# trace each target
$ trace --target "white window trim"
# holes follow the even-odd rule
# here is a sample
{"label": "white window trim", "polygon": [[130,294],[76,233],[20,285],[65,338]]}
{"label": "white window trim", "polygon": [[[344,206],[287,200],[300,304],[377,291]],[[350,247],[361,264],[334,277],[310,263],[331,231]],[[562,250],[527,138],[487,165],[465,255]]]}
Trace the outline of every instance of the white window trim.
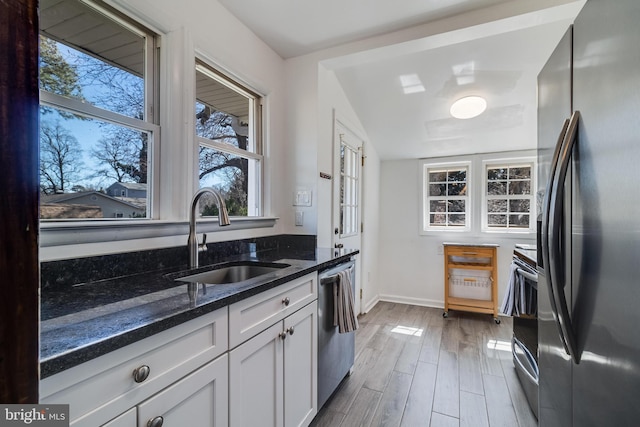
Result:
{"label": "white window trim", "polygon": [[[436,232],[447,233],[462,233],[471,231],[474,208],[473,162],[471,160],[444,162],[435,162],[427,160],[423,160],[419,161],[420,169],[419,177],[420,179],[419,228],[419,234],[424,235],[431,234]],[[430,226],[429,222],[429,211],[427,207],[429,202],[428,189],[428,172],[430,169],[449,168],[456,168],[463,167],[467,168],[467,197],[465,205],[465,227]]]}
{"label": "white window trim", "polygon": [[[498,158],[487,159],[482,161],[482,181],[481,230],[484,233],[517,234],[527,234],[536,232],[536,200],[537,178],[537,158],[532,157]],[[504,166],[513,167],[518,165],[531,166],[531,194],[528,196],[520,196],[517,198],[528,198],[530,201],[529,228],[492,227],[488,226],[488,221],[487,202],[489,198],[486,191],[487,185],[487,170],[489,167]],[[506,196],[508,201],[510,196]]]}

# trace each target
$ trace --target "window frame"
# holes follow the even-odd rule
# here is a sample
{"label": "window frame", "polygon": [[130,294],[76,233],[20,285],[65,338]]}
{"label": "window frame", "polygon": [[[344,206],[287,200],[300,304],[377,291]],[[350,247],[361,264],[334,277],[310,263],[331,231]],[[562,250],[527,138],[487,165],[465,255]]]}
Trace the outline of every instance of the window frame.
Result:
{"label": "window frame", "polygon": [[[198,175],[199,167],[199,151],[201,146],[255,162],[255,175],[249,183],[247,206],[248,212],[247,216],[232,216],[232,218],[264,218],[264,178],[265,168],[264,145],[263,108],[264,96],[256,91],[251,89],[236,79],[221,72],[213,65],[196,54],[195,59],[194,75],[199,72],[232,90],[249,99],[249,136],[252,141],[253,151],[245,150],[223,143],[202,137],[196,134],[195,125],[193,131],[195,142],[194,146],[195,168],[195,189],[200,187]],[[197,92],[194,79],[194,100],[192,104],[194,108],[192,112],[195,117],[195,104],[197,100]],[[251,195],[251,186],[256,187]],[[252,210],[255,215],[249,215]]]}
{"label": "window frame", "polygon": [[[419,161],[420,167],[420,179],[421,183],[420,188],[420,234],[430,234],[434,232],[456,233],[467,232],[471,231],[473,222],[473,208],[474,202],[473,181],[473,162],[470,160],[466,160],[447,162],[434,162],[426,160]],[[442,199],[442,196],[437,197],[429,196],[429,173],[445,170],[448,171],[462,168],[466,168],[467,195],[464,199],[459,196],[444,196],[445,200],[465,200],[465,226],[435,226],[430,224],[430,201],[436,199]]]}
{"label": "window frame", "polygon": [[340,206],[339,237],[344,238],[358,235],[361,226],[360,211],[361,196],[360,192],[361,186],[361,150],[352,146],[342,133],[340,133],[340,169],[339,184],[341,189],[339,200]]}
{"label": "window frame", "polygon": [[[534,157],[522,157],[520,158],[512,158],[490,159],[483,160],[482,165],[482,194],[481,217],[481,231],[487,233],[522,234],[536,233],[536,214],[537,166],[537,159]],[[488,182],[487,169],[500,167],[509,168],[520,167],[518,166],[531,167],[530,186],[530,191],[528,195],[507,195],[491,196],[487,194]],[[529,227],[512,227],[507,226],[503,227],[492,227],[488,225],[488,216],[489,214],[487,204],[489,199],[499,199],[507,199],[507,205],[511,199],[528,199],[530,208],[529,215]],[[507,206],[506,216],[509,211]],[[511,182],[508,178],[506,182]]]}
{"label": "window frame", "polygon": [[[39,105],[51,107],[78,115],[119,126],[148,133],[149,139],[147,150],[149,167],[147,181],[150,187],[147,204],[148,216],[134,221],[158,220],[159,194],[159,182],[158,175],[159,163],[158,148],[160,144],[160,130],[158,109],[159,77],[159,35],[141,24],[115,11],[95,2],[82,0],[81,3],[144,39],[145,43],[144,84],[144,119],[138,119],[114,112],[74,98],[67,97],[40,89],[39,93],[40,99]],[[83,224],[113,222],[123,222],[113,218],[99,218],[88,220],[84,218],[66,218],[62,219],[41,219],[41,224],[45,230],[49,224],[62,224],[66,223]],[[72,47],[74,49],[84,53],[82,47]],[[58,41],[45,35],[41,35],[51,40]]]}

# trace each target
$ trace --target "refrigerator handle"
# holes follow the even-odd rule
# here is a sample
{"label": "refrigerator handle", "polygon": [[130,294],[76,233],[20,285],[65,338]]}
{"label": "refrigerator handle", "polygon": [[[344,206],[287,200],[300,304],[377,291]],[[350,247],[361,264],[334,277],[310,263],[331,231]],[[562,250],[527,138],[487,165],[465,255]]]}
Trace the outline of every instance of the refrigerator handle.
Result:
{"label": "refrigerator handle", "polygon": [[550,298],[550,303],[554,319],[558,328],[558,332],[566,352],[568,353],[569,351],[558,317],[558,311],[556,305],[555,292],[554,288],[555,278],[551,276],[550,261],[549,228],[550,208],[553,189],[554,178],[569,124],[569,119],[565,119],[562,129],[558,137],[550,167],[549,176],[544,194],[542,210],[541,241],[542,267],[547,271],[546,278],[547,286]]}
{"label": "refrigerator handle", "polygon": [[577,351],[575,334],[572,325],[564,290],[565,266],[561,245],[561,241],[564,229],[563,207],[565,192],[565,182],[571,159],[571,155],[576,139],[580,115],[580,111],[574,111],[571,117],[558,163],[552,183],[552,195],[550,199],[548,224],[549,228],[549,265],[548,263],[549,276],[553,277],[552,285],[554,289],[553,295],[557,311],[557,318],[565,340],[565,348],[576,364],[580,361]]}

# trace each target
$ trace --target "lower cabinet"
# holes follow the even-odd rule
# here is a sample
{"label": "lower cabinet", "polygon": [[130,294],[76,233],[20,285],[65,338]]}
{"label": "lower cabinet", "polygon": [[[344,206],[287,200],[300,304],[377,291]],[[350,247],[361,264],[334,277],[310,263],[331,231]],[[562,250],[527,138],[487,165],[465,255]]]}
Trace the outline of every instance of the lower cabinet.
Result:
{"label": "lower cabinet", "polygon": [[314,301],[278,322],[236,348],[229,353],[229,399],[230,403],[229,410],[230,426],[257,426],[308,426],[317,412],[317,302]]}
{"label": "lower cabinet", "polygon": [[138,405],[138,427],[144,427],[220,427],[228,425],[228,357],[226,354],[201,368],[144,402]]}
{"label": "lower cabinet", "polygon": [[[61,403],[70,405],[70,427],[162,427],[273,426],[281,427],[308,426],[317,412],[317,273],[311,273],[137,342],[44,379],[40,383],[40,403]],[[229,336],[238,344],[229,346]]]}
{"label": "lower cabinet", "polygon": [[[40,404],[52,403],[69,404],[70,414],[70,427],[133,427],[137,425],[147,427],[147,420],[138,424],[140,407],[152,407],[150,402],[158,401],[178,388],[183,399],[172,399],[172,404],[163,404],[163,410],[167,410],[207,386],[217,388],[216,399],[227,399],[228,357],[228,308],[224,307],[84,363],[42,380],[40,384]],[[207,405],[220,406],[213,400]],[[190,425],[206,425],[199,423]]]}

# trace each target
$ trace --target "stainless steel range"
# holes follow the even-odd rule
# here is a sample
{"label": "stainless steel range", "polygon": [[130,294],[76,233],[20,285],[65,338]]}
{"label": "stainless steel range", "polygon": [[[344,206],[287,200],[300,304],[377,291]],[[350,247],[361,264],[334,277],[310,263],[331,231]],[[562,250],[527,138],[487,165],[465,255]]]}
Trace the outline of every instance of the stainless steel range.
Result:
{"label": "stainless steel range", "polygon": [[520,290],[519,294],[520,308],[514,313],[513,322],[512,354],[516,372],[533,413],[538,417],[538,381],[539,377],[538,362],[537,286],[537,266],[536,247],[531,245],[516,245],[513,256],[512,267],[514,274],[513,278]]}

